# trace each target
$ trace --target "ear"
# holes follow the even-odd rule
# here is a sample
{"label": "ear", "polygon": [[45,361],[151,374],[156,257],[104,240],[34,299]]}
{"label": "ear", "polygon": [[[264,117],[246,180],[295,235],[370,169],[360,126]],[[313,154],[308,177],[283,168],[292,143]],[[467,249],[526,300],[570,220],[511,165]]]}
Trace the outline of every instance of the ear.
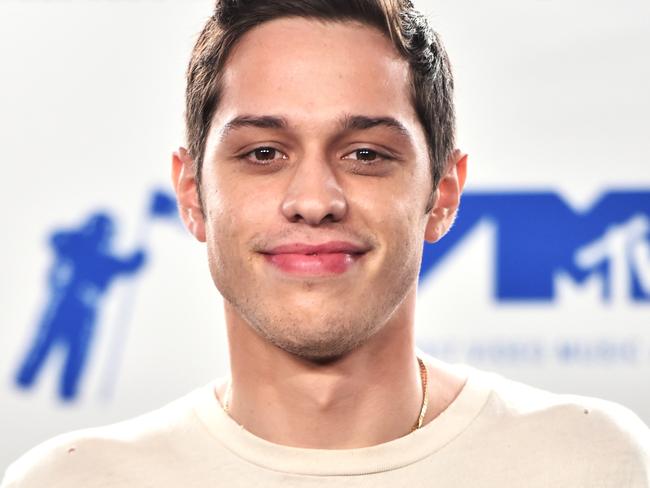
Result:
{"label": "ear", "polygon": [[185,148],[181,147],[179,150],[174,152],[172,158],[172,183],[174,187],[178,203],[180,215],[187,229],[201,242],[205,242],[205,224],[199,194],[198,183],[195,176],[194,163],[188,152]]}
{"label": "ear", "polygon": [[425,241],[432,243],[436,242],[444,236],[453,224],[460,201],[460,197],[465,183],[467,164],[467,155],[456,149],[455,149],[447,162],[445,171],[442,176],[434,195],[435,201],[434,206],[430,212],[425,232]]}

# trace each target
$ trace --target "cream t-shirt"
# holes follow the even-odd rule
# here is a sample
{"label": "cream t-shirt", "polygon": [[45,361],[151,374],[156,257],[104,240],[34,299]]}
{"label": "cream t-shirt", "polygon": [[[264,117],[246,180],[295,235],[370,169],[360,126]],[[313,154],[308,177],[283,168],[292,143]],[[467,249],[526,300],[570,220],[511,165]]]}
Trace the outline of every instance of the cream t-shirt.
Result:
{"label": "cream t-shirt", "polygon": [[249,433],[224,412],[214,394],[215,383],[208,384],[153,412],[113,425],[76,431],[56,437],[30,450],[7,469],[1,488],[128,488],[305,487],[322,486],[371,487],[473,487],[577,488],[582,487],[641,488],[650,487],[650,431],[634,413],[619,405],[591,398],[553,394],[474,369],[468,369],[468,381],[454,402],[441,414],[421,429],[396,440],[366,448],[337,450],[303,449],[273,444]]}

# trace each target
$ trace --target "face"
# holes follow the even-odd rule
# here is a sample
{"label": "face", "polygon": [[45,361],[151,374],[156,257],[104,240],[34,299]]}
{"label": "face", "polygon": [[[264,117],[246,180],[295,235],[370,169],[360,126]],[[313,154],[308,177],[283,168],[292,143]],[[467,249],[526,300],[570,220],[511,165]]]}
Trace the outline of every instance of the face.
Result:
{"label": "face", "polygon": [[174,179],[183,218],[195,237],[207,243],[210,270],[216,286],[235,313],[267,341],[291,353],[314,360],[342,356],[383,328],[416,284],[424,239],[437,240],[450,224],[459,187],[454,164],[450,173],[455,180],[456,198],[439,194],[449,185],[449,173],[436,193],[434,211],[426,212],[432,190],[426,140],[411,102],[408,66],[385,36],[375,29],[352,22],[330,23],[289,17],[265,23],[241,37],[225,65],[220,103],[212,121],[204,156],[201,193],[204,213],[200,211],[191,160],[183,149],[174,155]]}

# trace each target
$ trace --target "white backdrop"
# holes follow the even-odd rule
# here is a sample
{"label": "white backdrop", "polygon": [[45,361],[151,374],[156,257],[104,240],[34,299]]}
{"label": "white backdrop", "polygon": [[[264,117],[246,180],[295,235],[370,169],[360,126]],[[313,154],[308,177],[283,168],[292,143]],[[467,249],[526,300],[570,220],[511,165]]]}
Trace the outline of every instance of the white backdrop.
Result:
{"label": "white backdrop", "polygon": [[[4,229],[1,246],[0,369],[0,469],[36,443],[63,431],[116,421],[157,407],[226,371],[226,353],[220,299],[209,278],[204,248],[188,237],[171,216],[152,219],[147,212],[153,189],[169,190],[170,153],[183,142],[184,73],[193,41],[211,10],[212,1],[140,0],[0,1],[0,147],[4,181],[0,211]],[[460,146],[471,156],[468,195],[483,191],[497,196],[515,192],[554,192],[576,212],[589,210],[604,192],[650,192],[650,94],[650,4],[644,0],[603,1],[505,0],[486,2],[442,0],[417,2],[443,36],[455,69]],[[511,301],[495,298],[499,226],[488,218],[480,220],[422,280],[418,313],[419,347],[450,361],[466,361],[548,389],[599,396],[626,404],[650,423],[650,304],[596,273],[581,284],[557,267],[552,298]],[[56,231],[78,228],[100,208],[115,219],[114,255],[127,257],[142,245],[147,253],[146,267],[131,276],[115,279],[101,302],[88,362],[75,401],[64,402],[57,392],[64,354],[51,354],[31,387],[19,388],[14,379],[51,298],[48,276],[55,260],[48,239]],[[633,271],[642,279],[648,279],[650,251],[647,232],[639,243],[639,260]],[[612,285],[612,299],[603,299],[602,286]],[[647,208],[639,204],[638,216],[650,218]],[[103,394],[107,380],[113,381],[109,397]]]}

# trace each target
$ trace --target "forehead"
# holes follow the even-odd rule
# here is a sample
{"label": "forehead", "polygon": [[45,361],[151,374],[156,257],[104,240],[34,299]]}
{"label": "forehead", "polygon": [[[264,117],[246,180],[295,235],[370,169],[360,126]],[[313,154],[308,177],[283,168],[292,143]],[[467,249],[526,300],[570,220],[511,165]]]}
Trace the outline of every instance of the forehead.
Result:
{"label": "forehead", "polygon": [[237,116],[242,113],[264,114],[283,113],[295,120],[302,119],[312,121],[338,119],[341,113],[362,113],[368,115],[389,114],[401,119],[415,118],[410,95],[409,65],[399,54],[388,38],[377,29],[355,22],[333,22],[299,18],[283,18],[264,23],[248,32],[236,43],[227,60],[223,74],[221,101],[217,113],[225,117]]}

